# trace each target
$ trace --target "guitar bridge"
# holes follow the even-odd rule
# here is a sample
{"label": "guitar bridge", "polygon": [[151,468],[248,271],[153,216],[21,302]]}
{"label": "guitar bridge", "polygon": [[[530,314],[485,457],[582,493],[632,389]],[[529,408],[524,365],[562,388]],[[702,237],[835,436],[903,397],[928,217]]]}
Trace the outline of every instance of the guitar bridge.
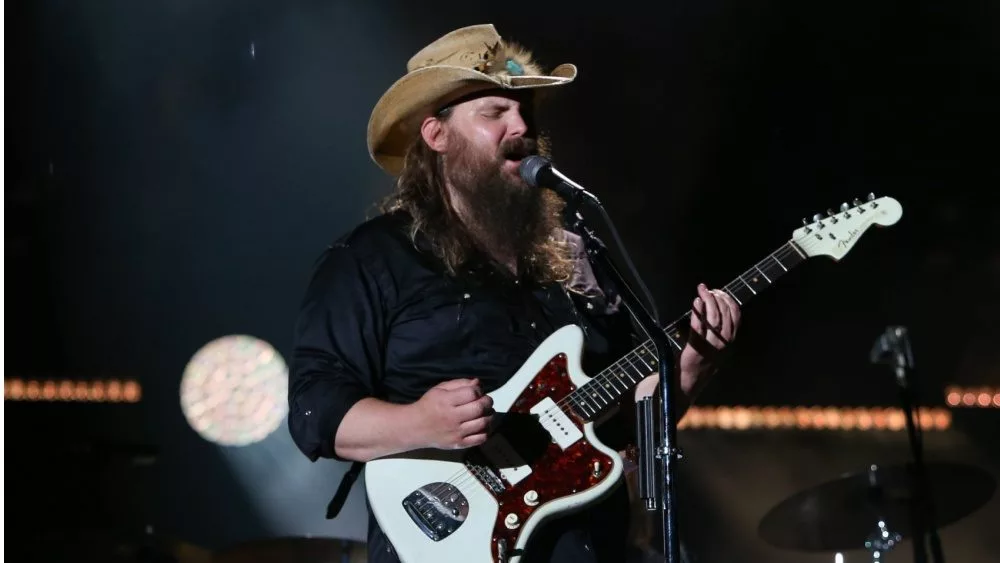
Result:
{"label": "guitar bridge", "polygon": [[414,491],[403,500],[402,504],[407,513],[422,532],[435,542],[446,538],[459,528],[464,522],[468,515],[469,507],[467,499],[454,485],[439,482],[429,484]]}

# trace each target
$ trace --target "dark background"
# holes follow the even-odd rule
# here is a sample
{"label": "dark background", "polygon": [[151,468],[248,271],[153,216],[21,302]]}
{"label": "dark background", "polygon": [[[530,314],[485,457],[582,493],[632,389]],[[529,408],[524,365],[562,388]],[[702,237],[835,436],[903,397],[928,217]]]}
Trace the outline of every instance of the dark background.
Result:
{"label": "dark background", "polygon": [[[284,426],[260,445],[228,449],[205,442],[189,428],[179,408],[178,387],[185,364],[200,346],[224,334],[254,334],[287,355],[295,314],[313,262],[326,243],[372,213],[371,204],[391,188],[391,180],[367,158],[365,130],[371,107],[419,48],[451,29],[485,21],[534,49],[542,64],[577,63],[581,74],[546,114],[559,168],[601,196],[665,318],[676,318],[688,308],[698,281],[719,287],[787,241],[802,218],[871,192],[900,200],[904,218],[893,228],[869,231],[842,261],[809,260],[745,308],[735,359],[701,398],[703,405],[895,405],[897,391],[887,369],[867,363],[871,343],[887,324],[905,324],[911,331],[925,402],[941,406],[945,384],[1000,386],[998,338],[997,153],[998,4],[989,2],[803,2],[714,0],[641,4],[411,2],[97,1],[40,0],[7,6],[5,197],[5,378],[135,378],[145,393],[137,405],[5,403],[7,539],[40,558],[63,542],[67,529],[154,530],[213,549],[256,538],[282,535],[362,538],[364,531],[362,486],[357,486],[339,520],[325,521],[322,512],[346,466],[328,460],[310,464],[292,447]],[[770,548],[753,534],[767,509],[793,493],[871,463],[904,462],[908,454],[904,433],[684,431],[680,525],[695,561],[831,561],[832,554],[806,556]],[[995,411],[959,409],[951,431],[927,434],[928,457],[973,463],[1000,475]],[[998,547],[994,526],[1000,500],[944,531],[949,560],[987,561]],[[81,454],[78,445],[96,441],[153,445],[161,454],[153,467],[131,467],[119,458]],[[909,543],[888,561],[909,560]]]}

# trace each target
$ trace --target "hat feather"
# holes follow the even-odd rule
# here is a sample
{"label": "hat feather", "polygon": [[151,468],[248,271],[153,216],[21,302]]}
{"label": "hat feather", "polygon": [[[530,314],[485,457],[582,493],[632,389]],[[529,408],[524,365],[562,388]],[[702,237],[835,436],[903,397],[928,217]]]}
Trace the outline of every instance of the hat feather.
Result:
{"label": "hat feather", "polygon": [[480,62],[475,65],[474,69],[485,74],[496,75],[519,76],[537,76],[543,74],[543,70],[533,59],[531,51],[515,42],[507,42],[499,41],[492,45],[485,45],[485,49],[480,58]]}

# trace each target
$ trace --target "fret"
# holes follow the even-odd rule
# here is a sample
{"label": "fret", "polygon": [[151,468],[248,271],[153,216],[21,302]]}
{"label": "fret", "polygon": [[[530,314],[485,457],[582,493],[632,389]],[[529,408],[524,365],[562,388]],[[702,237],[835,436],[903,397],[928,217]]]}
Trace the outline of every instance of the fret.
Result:
{"label": "fret", "polygon": [[768,256],[774,261],[786,272],[789,270],[783,265],[781,261],[774,257],[773,253],[772,255]]}
{"label": "fret", "polygon": [[[677,321],[665,331],[669,342],[675,347],[677,351],[681,351],[684,348],[680,342],[683,340],[683,336],[680,330],[676,329]],[[654,362],[654,368],[655,366],[655,360]]]}
{"label": "fret", "polygon": [[651,370],[653,369],[645,360],[642,356],[642,354],[638,354],[640,355],[637,355],[638,360],[648,369]]}
{"label": "fret", "polygon": [[614,397],[609,394],[606,400],[598,391],[607,391],[600,385],[594,384],[594,381],[587,385],[592,388],[590,391],[590,397],[596,400],[599,399],[605,401],[605,405],[598,405],[601,407],[607,406],[609,404],[608,400],[614,400]]}
{"label": "fret", "polygon": [[735,293],[736,292],[726,289],[727,293],[735,300],[736,300],[739,305],[742,306],[743,304],[742,299],[741,301]]}
{"label": "fret", "polygon": [[[619,395],[627,391],[627,385],[618,378],[613,376],[610,373],[607,379],[610,384]],[[616,379],[621,385],[625,386],[625,389],[619,389],[617,385],[613,384]]]}
{"label": "fret", "polygon": [[757,295],[760,291],[765,289],[771,285],[770,279],[766,276],[762,276],[755,273],[751,270],[747,270],[740,279],[743,283],[749,286],[754,295]]}
{"label": "fret", "polygon": [[724,287],[724,288],[733,298],[737,300],[738,304],[742,306],[754,296],[753,290],[744,282],[743,282],[741,278],[739,282],[735,281]]}
{"label": "fret", "polygon": [[786,246],[790,246],[799,256],[801,259],[805,259],[806,257],[797,247],[797,246],[790,242],[786,244]]}
{"label": "fret", "polygon": [[760,269],[759,265],[755,265],[755,267],[760,274],[764,277],[769,284],[773,283],[763,270]]}
{"label": "fret", "polygon": [[[622,374],[628,374],[628,380],[634,385],[638,383],[643,380],[643,375],[639,373],[639,369],[633,364],[629,366],[630,369],[623,371]],[[628,354],[631,356],[635,354]],[[631,363],[631,360],[628,362]]]}
{"label": "fret", "polygon": [[569,395],[569,399],[572,404],[578,415],[584,418],[588,418],[594,415],[596,412],[589,412],[584,408],[588,405],[581,399],[576,396],[576,392],[574,392]]}
{"label": "fret", "polygon": [[656,370],[651,367],[649,363],[645,362],[638,354],[632,354],[640,363],[633,363],[632,367],[633,367],[636,372],[636,374],[640,379],[640,381],[648,376]]}
{"label": "fret", "polygon": [[[592,412],[591,416],[601,412],[602,408],[602,405],[596,403],[593,399],[591,395],[585,395],[580,398],[584,403]],[[584,386],[581,390],[586,389]]]}

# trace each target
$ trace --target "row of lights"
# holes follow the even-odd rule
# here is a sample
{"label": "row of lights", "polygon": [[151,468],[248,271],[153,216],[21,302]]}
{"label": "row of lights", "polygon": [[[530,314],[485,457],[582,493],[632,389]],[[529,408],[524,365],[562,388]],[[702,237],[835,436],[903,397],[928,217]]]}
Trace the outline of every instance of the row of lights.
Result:
{"label": "row of lights", "polygon": [[133,380],[24,380],[16,379],[4,379],[4,401],[83,402],[117,402],[134,403],[141,401],[142,391],[140,384]]}
{"label": "row of lights", "polygon": [[952,407],[995,408],[1000,408],[1000,388],[996,388],[987,386],[973,387],[948,386],[945,390],[945,396],[947,404]]}
{"label": "row of lights", "polygon": [[[678,429],[713,428],[735,430],[764,429],[841,430],[868,431],[904,431],[906,427],[906,416],[900,408],[809,407],[773,406],[720,406],[715,407],[691,407],[678,424]],[[945,408],[920,408],[915,418],[919,420],[920,427],[926,430],[947,430],[951,424],[951,413]]]}

